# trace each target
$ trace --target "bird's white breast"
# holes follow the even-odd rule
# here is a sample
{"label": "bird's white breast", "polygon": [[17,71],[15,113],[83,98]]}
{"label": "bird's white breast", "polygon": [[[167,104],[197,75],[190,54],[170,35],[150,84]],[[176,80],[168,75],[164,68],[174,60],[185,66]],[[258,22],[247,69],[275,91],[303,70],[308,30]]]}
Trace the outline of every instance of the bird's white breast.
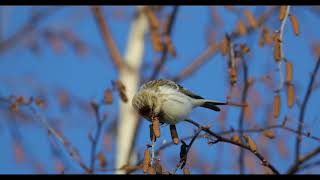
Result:
{"label": "bird's white breast", "polygon": [[163,97],[162,103],[161,111],[164,112],[164,116],[163,121],[166,123],[171,124],[175,124],[180,121],[184,120],[192,110],[193,106],[192,99],[184,94],[174,89],[163,86],[164,87],[159,87],[159,93],[161,97],[162,99]]}

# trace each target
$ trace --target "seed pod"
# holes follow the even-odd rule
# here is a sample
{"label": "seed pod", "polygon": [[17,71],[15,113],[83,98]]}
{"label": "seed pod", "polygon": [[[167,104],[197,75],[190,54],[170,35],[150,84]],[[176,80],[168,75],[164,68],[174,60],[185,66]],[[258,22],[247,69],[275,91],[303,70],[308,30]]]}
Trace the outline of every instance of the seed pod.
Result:
{"label": "seed pod", "polygon": [[147,172],[150,165],[151,156],[150,155],[150,150],[149,149],[145,149],[144,152],[143,167],[143,172],[146,173]]}
{"label": "seed pod", "polygon": [[190,170],[189,169],[185,167],[183,170],[183,174],[190,174]]}
{"label": "seed pod", "polygon": [[112,91],[110,89],[106,89],[104,93],[104,102],[107,104],[112,104],[113,99],[112,95]]}
{"label": "seed pod", "polygon": [[274,139],[275,137],[274,132],[270,130],[264,130],[263,133],[263,135],[271,139]]}
{"label": "seed pod", "polygon": [[277,94],[274,96],[273,105],[273,114],[274,118],[278,118],[278,117],[280,113],[280,107],[281,105],[280,96],[281,95]]}
{"label": "seed pod", "polygon": [[283,21],[286,15],[287,7],[288,6],[280,6],[279,20],[282,21]]}
{"label": "seed pod", "polygon": [[153,130],[155,137],[158,138],[160,137],[160,125],[159,118],[158,117],[154,117],[153,119],[152,117],[152,122]]}
{"label": "seed pod", "polygon": [[289,83],[288,85],[287,83],[287,104],[290,109],[294,104],[295,100],[295,90],[293,84]]}
{"label": "seed pod", "polygon": [[281,49],[281,42],[279,38],[280,38],[279,35],[276,35],[275,38],[274,51],[273,49],[274,53],[274,57],[275,61],[279,62],[282,58]]}
{"label": "seed pod", "polygon": [[248,21],[250,26],[254,28],[255,28],[259,25],[258,24],[251,11],[249,10],[245,10],[244,13],[247,18]]}
{"label": "seed pod", "polygon": [[229,72],[230,78],[230,83],[233,84],[237,82],[237,71],[235,67],[232,67]]}
{"label": "seed pod", "polygon": [[170,131],[172,139],[172,142],[173,140],[174,144],[178,144],[179,143],[179,139],[178,134],[176,128],[176,126],[174,125],[170,125]]}
{"label": "seed pod", "polygon": [[231,141],[241,144],[241,140],[239,136],[238,135],[234,135],[231,137]]}
{"label": "seed pod", "polygon": [[291,62],[287,60],[285,65],[286,69],[286,82],[288,82],[288,83],[292,81],[293,77],[293,67]]}
{"label": "seed pod", "polygon": [[246,27],[244,23],[240,18],[237,24],[237,30],[240,35],[244,35],[248,32],[247,31]]}
{"label": "seed pod", "polygon": [[254,142],[250,136],[246,135],[244,135],[244,139],[245,139],[247,143],[249,148],[254,152],[258,151],[257,150],[257,146],[255,142]]}
{"label": "seed pod", "polygon": [[299,24],[297,19],[296,16],[292,15],[290,15],[290,19],[292,26],[294,32],[297,37],[300,33],[299,30]]}

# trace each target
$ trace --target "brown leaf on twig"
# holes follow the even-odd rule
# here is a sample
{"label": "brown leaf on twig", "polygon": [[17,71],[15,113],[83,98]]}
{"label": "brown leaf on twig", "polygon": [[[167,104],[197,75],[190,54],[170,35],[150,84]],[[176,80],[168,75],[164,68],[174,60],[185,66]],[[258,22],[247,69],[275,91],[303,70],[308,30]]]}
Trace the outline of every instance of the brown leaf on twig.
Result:
{"label": "brown leaf on twig", "polygon": [[274,58],[276,62],[277,62],[281,61],[282,57],[281,50],[282,52],[281,47],[281,43],[279,34],[277,33],[274,38],[275,41],[273,42],[275,42],[274,47],[274,51],[273,49],[274,53]]}
{"label": "brown leaf on twig", "polygon": [[111,89],[106,89],[104,92],[104,102],[107,104],[112,104],[113,98],[112,97],[112,93]]}
{"label": "brown leaf on twig", "polygon": [[230,139],[232,140],[230,141],[234,141],[233,142],[241,144],[241,140],[239,136],[237,135],[233,135]]}

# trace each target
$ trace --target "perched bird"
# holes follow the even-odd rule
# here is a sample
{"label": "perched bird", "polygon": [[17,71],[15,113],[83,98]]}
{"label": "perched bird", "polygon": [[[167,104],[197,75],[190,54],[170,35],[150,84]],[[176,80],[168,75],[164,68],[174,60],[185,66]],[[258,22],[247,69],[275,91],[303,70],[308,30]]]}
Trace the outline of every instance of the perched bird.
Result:
{"label": "perched bird", "polygon": [[216,105],[226,105],[226,102],[219,102],[205,99],[202,97],[193,93],[175,82],[170,80],[152,80],[142,85],[138,91],[135,95],[132,100],[132,105],[137,112],[145,118],[150,121],[152,121],[152,117],[158,117],[160,122],[172,125],[184,120],[192,110],[196,107],[202,107],[210,109],[216,111],[220,111],[220,108]]}

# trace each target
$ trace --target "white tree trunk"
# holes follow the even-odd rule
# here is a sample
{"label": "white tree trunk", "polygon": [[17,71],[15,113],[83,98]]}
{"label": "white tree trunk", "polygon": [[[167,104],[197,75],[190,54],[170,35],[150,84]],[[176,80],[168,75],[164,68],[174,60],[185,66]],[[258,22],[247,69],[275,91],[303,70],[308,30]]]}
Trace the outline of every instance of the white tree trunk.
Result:
{"label": "white tree trunk", "polygon": [[[127,47],[124,58],[126,62],[132,71],[122,68],[120,71],[120,79],[122,83],[126,86],[126,94],[128,98],[128,102],[126,103],[120,102],[119,120],[117,130],[117,143],[116,164],[116,168],[119,168],[127,164],[129,159],[131,146],[132,146],[137,125],[139,116],[133,109],[131,105],[131,101],[138,87],[140,80],[139,74],[141,63],[142,65],[144,50],[144,36],[147,31],[149,26],[147,18],[144,13],[141,12],[142,7],[137,7],[138,16],[135,17],[131,25],[128,40]],[[125,172],[120,170],[115,173],[119,174],[123,174]]]}

